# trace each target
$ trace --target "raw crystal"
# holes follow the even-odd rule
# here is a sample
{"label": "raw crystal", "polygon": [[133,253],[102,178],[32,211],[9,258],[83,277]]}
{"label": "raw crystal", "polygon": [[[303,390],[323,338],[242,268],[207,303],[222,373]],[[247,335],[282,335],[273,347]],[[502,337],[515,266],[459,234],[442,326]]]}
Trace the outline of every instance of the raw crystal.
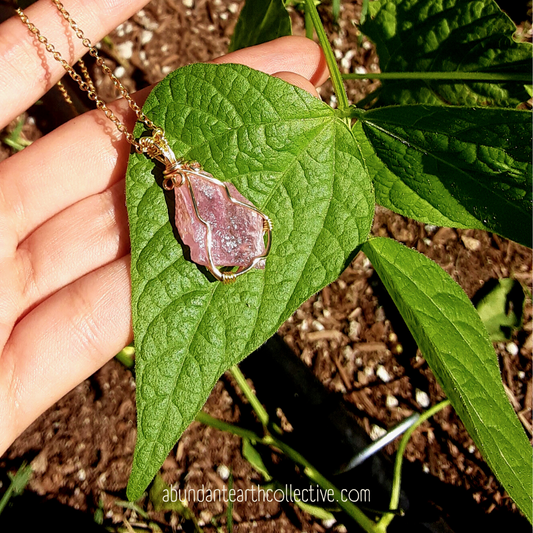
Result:
{"label": "raw crystal", "polygon": [[[212,256],[215,266],[248,266],[253,259],[265,253],[263,234],[263,219],[259,213],[232,202],[228,197],[224,188],[195,173],[188,173],[197,204],[199,214],[202,219],[210,223],[212,235]],[[209,265],[206,240],[207,228],[197,218],[187,182],[175,187],[175,219],[176,227],[182,240],[190,249],[191,261],[205,266]],[[244,203],[251,205],[231,183],[226,183],[232,197]],[[264,261],[260,261],[255,268],[264,268]]]}

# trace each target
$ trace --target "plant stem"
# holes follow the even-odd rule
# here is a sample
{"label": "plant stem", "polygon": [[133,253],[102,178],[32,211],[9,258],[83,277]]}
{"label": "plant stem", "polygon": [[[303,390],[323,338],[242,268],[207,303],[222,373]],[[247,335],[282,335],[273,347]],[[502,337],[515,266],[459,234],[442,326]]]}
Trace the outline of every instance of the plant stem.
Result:
{"label": "plant stem", "polygon": [[268,434],[261,438],[252,431],[224,422],[213,417],[202,411],[196,416],[196,420],[207,425],[239,436],[244,437],[267,446],[272,446],[277,448],[298,465],[302,466],[307,477],[324,489],[330,491],[338,505],[368,533],[377,533],[377,524],[369,518],[355,505],[350,500],[345,497],[339,489],[322,475],[298,452],[273,435]]}
{"label": "plant stem", "polygon": [[336,60],[316,7],[314,4],[313,0],[305,0],[306,11],[311,19],[317,35],[320,44],[323,50],[330,73],[331,80],[333,85],[334,91],[337,97],[338,107],[341,110],[348,108],[349,104],[348,99],[343,82],[342,76],[337,65]]}
{"label": "plant stem", "polygon": [[241,389],[263,426],[268,426],[269,420],[268,414],[263,406],[259,401],[257,397],[249,386],[244,376],[238,367],[235,364],[230,370],[237,383]]}
{"label": "plant stem", "polygon": [[305,26],[306,38],[312,40],[314,35],[314,29],[311,17],[310,17],[307,5],[304,5],[304,20]]}
{"label": "plant stem", "polygon": [[468,80],[482,82],[503,83],[510,82],[531,83],[531,78],[525,73],[495,73],[473,72],[384,72],[380,73],[366,73],[362,74],[354,73],[343,74],[342,79],[361,79],[416,80],[422,80],[463,81]]}
{"label": "plant stem", "polygon": [[[406,431],[401,440],[396,455],[394,469],[394,473],[390,504],[389,506],[390,510],[396,510],[398,506],[400,494],[401,474],[404,453],[410,438],[414,431],[425,421],[450,404],[450,400],[444,400],[429,409],[421,415],[417,422]],[[395,515],[394,513],[386,513],[377,524],[379,533],[384,533]]]}
{"label": "plant stem", "polygon": [[29,481],[32,471],[31,466],[23,462],[19,469],[16,473],[11,480],[10,484],[0,500],[0,515],[7,505],[11,497],[14,495],[20,494],[24,489]]}

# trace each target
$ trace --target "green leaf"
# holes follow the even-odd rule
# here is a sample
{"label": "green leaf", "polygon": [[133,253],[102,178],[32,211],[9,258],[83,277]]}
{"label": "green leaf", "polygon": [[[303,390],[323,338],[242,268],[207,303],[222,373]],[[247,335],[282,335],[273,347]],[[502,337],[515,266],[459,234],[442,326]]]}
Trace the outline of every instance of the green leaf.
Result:
{"label": "green leaf", "polygon": [[490,339],[494,342],[507,340],[511,338],[512,332],[520,327],[522,323],[523,311],[525,300],[525,294],[520,282],[511,278],[503,278],[490,285],[490,291],[484,290],[485,295],[477,302],[476,308],[489,334]]}
{"label": "green leaf", "polygon": [[370,260],[403,317],[434,374],[487,462],[501,483],[528,519],[532,521],[532,450],[524,431],[506,396],[501,379],[497,358],[486,331],[474,307],[463,291],[441,268],[428,258],[390,239],[376,238],[364,243],[363,250]]}
{"label": "green leaf", "polygon": [[530,112],[505,109],[484,109],[418,105],[386,107],[366,112],[359,110],[352,111],[360,119],[354,128],[354,134],[360,141],[376,190],[376,202],[400,214],[431,224],[463,228],[476,228],[491,231],[531,247],[532,166],[531,161],[532,128]]}
{"label": "green leaf", "polygon": [[[499,8],[494,0],[382,0],[370,2],[370,15],[360,29],[376,44],[381,72],[452,72],[515,73],[528,73],[531,80],[531,44],[514,42],[515,25]],[[436,105],[446,104],[476,106],[489,105],[493,106],[514,107],[529,98],[521,83],[456,82],[421,79],[417,80],[383,80],[378,105],[422,103]]]}
{"label": "green leaf", "polygon": [[[264,271],[254,270],[230,286],[211,281],[198,266],[184,258],[182,249],[173,232],[173,197],[161,189],[162,172],[150,159],[138,154],[131,155],[125,182],[132,248],[132,308],[136,355],[138,434],[128,497],[138,499],[176,442],[203,405],[220,375],[266,341],[299,305],[324,286],[336,279],[370,230],[374,207],[373,189],[368,174],[358,156],[359,149],[349,129],[326,104],[284,81],[240,65],[197,64],[179,69],[162,81],[151,93],[142,110],[165,131],[176,156],[199,161],[214,176],[233,183],[240,192],[273,220],[273,245]],[[134,135],[142,134],[142,127],[138,125]]]}
{"label": "green leaf", "polygon": [[254,469],[262,475],[266,482],[270,482],[272,479],[265,465],[261,455],[259,451],[255,447],[249,439],[243,437],[242,448],[242,453],[244,458],[251,464]]}
{"label": "green leaf", "polygon": [[292,35],[291,19],[284,4],[283,0],[246,0],[245,4],[240,13],[229,47],[229,52],[267,42],[283,36]]}

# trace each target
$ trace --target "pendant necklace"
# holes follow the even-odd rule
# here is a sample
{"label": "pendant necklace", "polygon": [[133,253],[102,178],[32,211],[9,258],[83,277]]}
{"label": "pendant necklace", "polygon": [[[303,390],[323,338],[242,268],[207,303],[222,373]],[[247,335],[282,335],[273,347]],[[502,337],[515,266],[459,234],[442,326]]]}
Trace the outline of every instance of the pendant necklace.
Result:
{"label": "pendant necklace", "polygon": [[[78,61],[81,77],[30,20],[21,9],[17,9],[17,14],[28,29],[87,95],[124,136],[136,151],[160,162],[165,166],[163,188],[168,191],[173,190],[175,195],[175,225],[182,240],[190,249],[191,260],[196,264],[205,266],[217,280],[227,284],[235,282],[238,277],[254,268],[263,268],[271,246],[272,223],[270,219],[240,194],[233,184],[220,181],[204,170],[199,163],[176,158],[165,136],[165,132],[146,116],[117,77],[67,11],[59,0],[51,0],[98,65],[111,80],[115,87],[136,115],[138,121],[142,122],[151,132],[151,136],[136,138],[97,94],[95,86],[83,61]],[[64,87],[60,85],[60,90],[69,102],[69,98]]]}

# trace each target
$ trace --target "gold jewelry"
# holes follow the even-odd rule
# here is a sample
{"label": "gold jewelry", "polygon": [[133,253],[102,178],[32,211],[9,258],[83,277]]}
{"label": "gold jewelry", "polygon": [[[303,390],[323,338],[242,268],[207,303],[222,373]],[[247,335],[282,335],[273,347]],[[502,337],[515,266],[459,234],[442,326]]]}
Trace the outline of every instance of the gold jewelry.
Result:
{"label": "gold jewelry", "polygon": [[[205,250],[201,250],[201,242],[188,240],[177,227],[184,242],[191,247],[191,258],[194,250],[198,259],[192,258],[196,263],[205,265],[217,280],[227,283],[233,283],[237,277],[254,268],[263,268],[271,247],[272,221],[239,193],[232,184],[222,182],[203,170],[199,163],[177,159],[166,138],[164,131],[150,120],[132,98],[126,88],[116,76],[59,0],[51,0],[76,35],[108,77],[136,115],[138,121],[143,122],[151,132],[151,136],[136,139],[126,126],[97,94],[95,86],[82,59],[78,61],[82,76],[76,72],[19,7],[16,11],[22,22],[28,29],[87,95],[124,136],[137,152],[157,160],[165,165],[163,186],[164,190],[175,190],[176,198],[176,227],[179,221],[184,229],[198,234],[198,222],[204,229],[204,240]],[[217,221],[217,213],[210,213],[212,219],[201,213],[202,197],[198,196],[204,188],[212,187],[209,195],[213,194],[213,185],[218,191],[220,207],[225,202],[224,220],[229,221],[235,226],[235,217],[239,217],[247,223],[250,230],[255,231],[259,226],[261,243],[256,242],[246,253],[241,253],[239,261],[232,264],[216,265],[215,261],[220,257],[227,257],[229,252],[221,249],[222,241],[229,242],[234,246],[240,245],[238,233],[233,232],[228,241],[228,236],[221,237],[221,242],[216,241],[215,230],[220,233],[220,219]],[[220,271],[222,267],[239,267],[233,272]],[[61,91],[67,100],[69,98],[63,86]],[[264,244],[264,234],[267,240]]]}

